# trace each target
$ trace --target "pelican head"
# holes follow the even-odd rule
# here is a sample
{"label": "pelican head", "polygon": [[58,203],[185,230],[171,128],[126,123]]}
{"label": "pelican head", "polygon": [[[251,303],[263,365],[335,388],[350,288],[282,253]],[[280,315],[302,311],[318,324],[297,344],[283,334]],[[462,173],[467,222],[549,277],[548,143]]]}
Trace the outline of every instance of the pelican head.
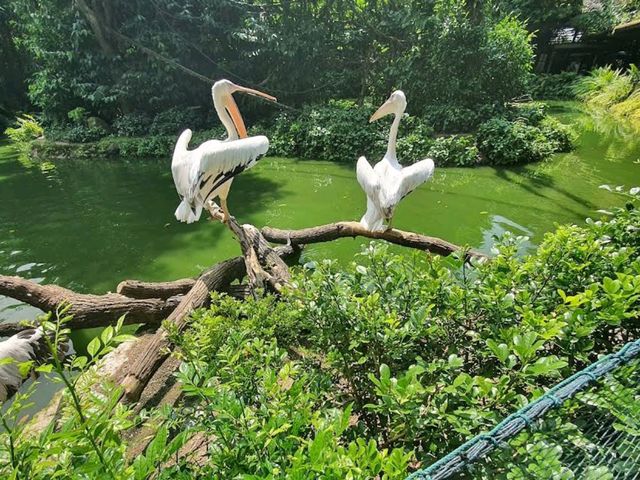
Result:
{"label": "pelican head", "polygon": [[401,90],[395,90],[390,96],[384,104],[371,116],[369,121],[372,122],[381,118],[387,115],[392,114],[401,115],[405,111],[407,103],[405,95]]}
{"label": "pelican head", "polygon": [[273,102],[277,102],[277,98],[263,92],[238,85],[226,79],[222,79],[214,83],[212,90],[213,101],[219,116],[223,119],[222,111],[226,110],[230,116],[238,136],[241,138],[246,138],[247,134],[244,122],[233,97],[233,93],[240,92],[255,96],[261,97]]}

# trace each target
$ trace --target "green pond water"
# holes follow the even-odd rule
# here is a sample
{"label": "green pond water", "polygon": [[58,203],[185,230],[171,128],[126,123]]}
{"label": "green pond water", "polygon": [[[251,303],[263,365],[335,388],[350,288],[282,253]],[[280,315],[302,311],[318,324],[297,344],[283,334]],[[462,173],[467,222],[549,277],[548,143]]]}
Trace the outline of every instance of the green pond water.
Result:
{"label": "green pond water", "polygon": [[[40,282],[55,283],[81,292],[102,293],[114,289],[121,279],[160,281],[192,276],[217,261],[239,254],[239,247],[222,225],[203,220],[193,225],[179,224],[172,215],[178,203],[170,172],[170,159],[137,162],[96,159],[91,161],[30,162],[8,145],[0,146],[0,274],[23,276]],[[636,132],[629,132],[611,120],[581,113],[574,104],[554,104],[553,112],[561,121],[573,125],[579,134],[578,147],[573,153],[557,155],[545,162],[517,168],[437,168],[433,179],[404,200],[394,219],[395,227],[440,237],[488,251],[496,236],[507,230],[530,237],[530,249],[557,223],[582,222],[586,217],[597,215],[596,210],[620,203],[622,199],[597,187],[602,184],[640,186],[640,146]],[[234,181],[229,202],[231,212],[242,222],[286,228],[299,228],[341,220],[358,220],[365,209],[365,198],[355,178],[354,161],[347,166],[318,161],[266,158]],[[334,257],[347,263],[367,240],[346,239],[307,247],[300,261]],[[38,310],[0,295],[0,322],[34,318]],[[75,334],[80,348],[96,331]]]}

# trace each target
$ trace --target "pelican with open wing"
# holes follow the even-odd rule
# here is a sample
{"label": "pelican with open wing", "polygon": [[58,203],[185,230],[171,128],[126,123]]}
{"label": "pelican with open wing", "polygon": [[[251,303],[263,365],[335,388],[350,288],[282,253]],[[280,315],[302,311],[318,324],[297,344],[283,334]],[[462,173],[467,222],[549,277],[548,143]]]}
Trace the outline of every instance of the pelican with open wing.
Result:
{"label": "pelican with open wing", "polygon": [[227,199],[233,179],[243,171],[253,166],[269,149],[269,141],[266,136],[248,137],[244,122],[233,97],[233,93],[240,92],[259,96],[275,102],[276,98],[265,93],[237,85],[228,80],[220,80],[213,85],[212,94],[215,109],[228,134],[226,140],[209,140],[192,150],[188,148],[193,133],[188,128],[180,135],[175,147],[171,167],[175,185],[181,200],[175,212],[176,219],[189,224],[199,220],[203,208],[215,206],[214,200],[219,197],[225,221],[230,217],[227,203]]}
{"label": "pelican with open wing", "polygon": [[[434,167],[433,160],[428,158],[405,168],[397,161],[396,144],[399,124],[406,108],[406,97],[402,91],[398,90],[391,94],[390,98],[370,117],[370,123],[389,114],[395,115],[390,131],[387,150],[382,160],[372,167],[364,156],[359,158],[357,165],[357,178],[367,197],[367,210],[360,222],[363,227],[371,231],[381,231],[391,228],[391,223],[396,207],[401,200],[433,175]],[[388,225],[385,228],[385,219]]]}

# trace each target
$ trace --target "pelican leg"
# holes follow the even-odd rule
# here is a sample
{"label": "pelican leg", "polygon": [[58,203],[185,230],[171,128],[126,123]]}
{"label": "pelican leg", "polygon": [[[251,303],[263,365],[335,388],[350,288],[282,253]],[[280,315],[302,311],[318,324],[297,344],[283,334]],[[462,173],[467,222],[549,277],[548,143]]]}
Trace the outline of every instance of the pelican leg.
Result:
{"label": "pelican leg", "polygon": [[393,220],[393,216],[388,219],[386,230],[388,231],[393,229],[392,224]]}
{"label": "pelican leg", "polygon": [[222,210],[224,214],[224,219],[223,217],[222,223],[227,224],[230,217],[230,214],[228,208],[227,201],[226,197],[222,198],[223,197],[220,198]]}

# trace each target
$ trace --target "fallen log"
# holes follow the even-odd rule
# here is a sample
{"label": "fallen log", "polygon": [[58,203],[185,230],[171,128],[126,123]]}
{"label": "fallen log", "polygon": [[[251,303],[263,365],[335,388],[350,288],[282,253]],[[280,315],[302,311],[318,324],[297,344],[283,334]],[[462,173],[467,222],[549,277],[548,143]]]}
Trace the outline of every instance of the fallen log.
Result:
{"label": "fallen log", "polygon": [[394,229],[378,232],[371,231],[364,228],[357,222],[349,221],[340,222],[296,230],[279,229],[266,226],[262,228],[262,234],[266,240],[276,243],[289,243],[296,245],[325,242],[335,240],[339,238],[360,236],[375,239],[379,239],[403,246],[431,252],[443,256],[451,255],[456,252],[465,251],[467,260],[471,257],[478,258],[486,258],[486,254],[473,250],[466,250],[462,247],[436,237],[432,237],[416,233]]}
{"label": "fallen log", "polygon": [[[72,329],[99,327],[115,324],[120,317],[126,314],[125,324],[134,324],[141,323],[157,325],[173,311],[178,303],[178,299],[174,297],[163,299],[156,298],[134,299],[118,294],[110,293],[102,295],[83,294],[55,285],[42,285],[20,277],[0,275],[0,294],[16,299],[40,309],[45,312],[54,311],[63,303],[71,303],[68,314],[74,317],[66,326]],[[7,336],[32,327],[23,323],[0,323],[0,336]]]}

